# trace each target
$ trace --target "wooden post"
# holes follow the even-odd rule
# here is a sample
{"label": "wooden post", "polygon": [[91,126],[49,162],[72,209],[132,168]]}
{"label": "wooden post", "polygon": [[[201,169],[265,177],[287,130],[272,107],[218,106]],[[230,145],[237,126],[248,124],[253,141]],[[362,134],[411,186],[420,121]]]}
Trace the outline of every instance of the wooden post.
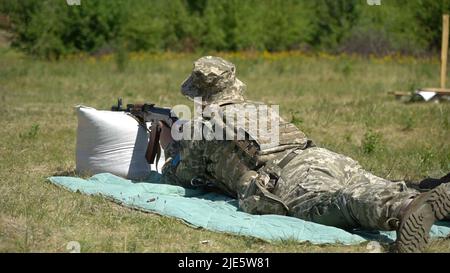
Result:
{"label": "wooden post", "polygon": [[441,54],[441,65],[440,86],[443,91],[444,90],[446,86],[447,63],[448,50],[449,32],[449,15],[444,13],[443,18],[442,41]]}
{"label": "wooden post", "polygon": [[[450,89],[446,89],[447,64],[448,55],[449,39],[449,15],[444,13],[443,18],[442,34],[441,57],[440,83],[440,88],[420,88],[419,91],[430,92],[434,92],[439,95],[443,95],[450,96]],[[397,97],[405,96],[409,93],[401,92],[389,92],[389,94],[393,94]]]}

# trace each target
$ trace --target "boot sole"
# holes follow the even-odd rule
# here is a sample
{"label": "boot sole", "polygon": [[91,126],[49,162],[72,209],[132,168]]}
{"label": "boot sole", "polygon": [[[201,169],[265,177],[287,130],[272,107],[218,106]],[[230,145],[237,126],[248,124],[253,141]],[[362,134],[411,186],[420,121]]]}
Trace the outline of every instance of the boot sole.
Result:
{"label": "boot sole", "polygon": [[425,249],[429,242],[429,233],[432,226],[436,221],[441,220],[450,213],[450,197],[447,193],[445,185],[441,185],[427,192],[424,198],[424,204],[418,209],[408,214],[410,215],[405,215],[406,219],[402,223],[397,232],[396,251],[402,253],[414,253],[421,252]]}

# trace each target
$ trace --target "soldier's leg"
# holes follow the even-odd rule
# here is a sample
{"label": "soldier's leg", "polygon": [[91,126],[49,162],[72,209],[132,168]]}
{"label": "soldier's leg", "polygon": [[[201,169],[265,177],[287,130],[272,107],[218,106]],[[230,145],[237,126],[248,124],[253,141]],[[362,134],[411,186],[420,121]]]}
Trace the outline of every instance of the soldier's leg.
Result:
{"label": "soldier's leg", "polygon": [[400,209],[409,203],[413,198],[419,194],[417,191],[408,189],[404,182],[393,182],[376,176],[362,169],[348,172],[349,179],[345,182],[344,187],[335,194],[336,202],[344,211],[347,214],[357,222],[359,226],[365,229],[388,230],[392,230],[396,228],[389,221],[398,214]]}
{"label": "soldier's leg", "polygon": [[[349,200],[347,203],[348,211],[358,220],[362,227],[366,228],[375,227],[380,230],[392,230],[398,228],[398,225],[394,222],[399,220],[401,212],[415,197],[419,196],[420,192],[412,188],[408,188],[404,182],[393,182],[376,176],[364,170],[360,169],[348,173],[351,177],[346,186],[340,193],[344,199]],[[442,194],[441,198],[431,198],[430,200],[440,205],[447,206],[448,198],[450,195],[450,188],[446,185],[441,184],[442,187],[436,191]],[[438,185],[432,189],[438,189]],[[440,216],[436,218],[443,219]]]}
{"label": "soldier's leg", "polygon": [[353,228],[362,227],[368,229],[392,230],[392,228],[386,223],[391,215],[397,211],[402,204],[418,193],[408,190],[403,182],[396,183],[379,178],[363,170],[357,162],[348,157],[320,148],[311,148],[302,151],[282,170],[282,177],[274,193],[280,196],[287,204],[290,209],[290,214],[295,217],[323,224],[344,228]]}
{"label": "soldier's leg", "polygon": [[280,182],[275,191],[282,197],[289,207],[291,216],[324,224],[344,228],[361,227],[367,229],[390,230],[397,230],[396,250],[400,252],[420,252],[426,247],[429,241],[429,233],[433,224],[450,213],[450,189],[449,184],[443,184],[425,193],[421,193],[408,189],[404,182],[393,182],[377,177],[361,168],[355,161],[324,149],[313,148],[303,151],[283,169]]}

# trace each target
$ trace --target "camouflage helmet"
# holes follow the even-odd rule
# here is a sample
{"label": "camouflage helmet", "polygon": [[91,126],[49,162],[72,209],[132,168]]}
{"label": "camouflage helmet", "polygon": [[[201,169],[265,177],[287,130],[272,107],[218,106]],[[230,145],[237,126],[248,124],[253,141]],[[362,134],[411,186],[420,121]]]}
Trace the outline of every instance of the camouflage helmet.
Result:
{"label": "camouflage helmet", "polygon": [[219,57],[205,56],[194,62],[194,67],[191,74],[183,83],[181,87],[181,93],[191,99],[195,97],[202,97],[203,102],[207,104],[214,103],[220,104],[228,102],[238,102],[244,100],[243,95],[245,88],[245,84],[235,77],[236,70],[235,65]]}

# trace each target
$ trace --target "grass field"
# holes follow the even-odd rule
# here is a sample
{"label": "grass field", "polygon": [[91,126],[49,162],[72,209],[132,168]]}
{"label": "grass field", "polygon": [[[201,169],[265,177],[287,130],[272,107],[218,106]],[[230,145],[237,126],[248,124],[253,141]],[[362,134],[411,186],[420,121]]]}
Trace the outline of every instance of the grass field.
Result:
{"label": "grass field", "polygon": [[[260,240],[217,233],[191,228],[177,220],[127,209],[99,197],[90,197],[60,189],[47,182],[46,177],[57,174],[74,174],[77,118],[72,107],[78,104],[107,109],[121,96],[125,102],[152,101],[160,105],[168,106],[180,103],[190,104],[179,92],[179,85],[191,71],[193,61],[201,54],[130,54],[125,71],[119,72],[113,56],[79,58],[75,56],[56,62],[44,62],[25,57],[9,48],[3,43],[0,49],[0,140],[0,252],[65,252],[68,241],[79,241],[83,252],[366,252],[366,246],[316,245],[292,242],[267,243]],[[440,176],[450,171],[450,104],[419,103],[405,104],[387,95],[388,91],[405,91],[422,86],[437,86],[440,63],[436,60],[418,60],[406,57],[366,58],[322,55],[312,56],[298,53],[260,54],[236,54],[223,55],[237,64],[238,77],[248,85],[247,95],[251,99],[279,105],[282,115],[293,122],[319,145],[355,158],[367,169],[380,176],[395,180],[399,179],[416,180],[429,176]],[[428,252],[450,252],[450,240],[442,239],[433,242]]]}

